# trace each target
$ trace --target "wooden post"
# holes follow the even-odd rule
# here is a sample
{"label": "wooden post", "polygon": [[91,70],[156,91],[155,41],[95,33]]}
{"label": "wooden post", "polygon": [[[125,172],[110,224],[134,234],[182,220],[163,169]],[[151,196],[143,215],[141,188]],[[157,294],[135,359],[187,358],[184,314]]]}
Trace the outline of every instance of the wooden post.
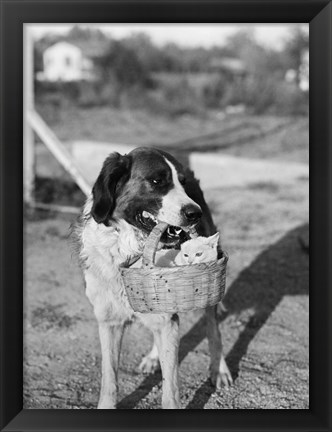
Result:
{"label": "wooden post", "polygon": [[27,112],[27,119],[31,127],[58,161],[72,177],[86,196],[90,195],[92,187],[86,180],[84,175],[79,168],[66,148],[61,142],[36,111],[32,110]]}
{"label": "wooden post", "polygon": [[65,147],[57,138],[56,136],[34,109],[34,69],[33,52],[34,48],[32,34],[28,24],[25,24],[23,29],[24,39],[24,84],[24,110],[23,114],[24,128],[23,146],[24,162],[24,201],[33,208],[35,207],[34,196],[35,170],[35,151],[34,132],[38,135],[51,152],[65,169],[73,177],[77,184],[87,197],[91,192],[91,187]]}
{"label": "wooden post", "polygon": [[24,47],[23,58],[23,72],[24,76],[23,89],[23,120],[24,124],[23,127],[23,167],[24,189],[24,199],[25,203],[32,205],[34,201],[35,164],[34,133],[28,119],[28,112],[33,110],[34,106],[34,71],[33,48],[33,41],[31,31],[28,24],[24,24],[23,33],[23,43]]}

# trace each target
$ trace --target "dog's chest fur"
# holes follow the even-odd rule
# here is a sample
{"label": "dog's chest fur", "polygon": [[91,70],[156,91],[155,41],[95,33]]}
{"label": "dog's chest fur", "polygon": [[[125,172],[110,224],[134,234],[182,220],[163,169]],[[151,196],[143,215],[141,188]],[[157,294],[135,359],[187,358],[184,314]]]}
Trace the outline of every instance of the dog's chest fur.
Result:
{"label": "dog's chest fur", "polygon": [[132,258],[141,255],[145,239],[142,233],[122,219],[113,222],[111,226],[106,226],[103,224],[98,224],[93,218],[89,216],[91,209],[91,200],[88,200],[84,209],[83,216],[83,222],[81,226],[81,242],[80,255],[83,266],[87,289],[86,294],[91,302],[94,306],[95,312],[99,315],[105,315],[105,319],[114,318],[120,314],[125,315],[129,320],[134,313],[129,304],[120,272],[120,266]]}

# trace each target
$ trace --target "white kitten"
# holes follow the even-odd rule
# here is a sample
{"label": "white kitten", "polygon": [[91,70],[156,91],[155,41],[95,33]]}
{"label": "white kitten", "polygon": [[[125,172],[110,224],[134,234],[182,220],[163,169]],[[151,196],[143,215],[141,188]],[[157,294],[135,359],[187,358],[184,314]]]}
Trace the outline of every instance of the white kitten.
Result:
{"label": "white kitten", "polygon": [[219,238],[219,232],[209,237],[198,237],[187,241],[181,245],[181,249],[175,258],[175,264],[179,266],[184,265],[188,265],[206,262],[213,261],[217,260],[217,249]]}
{"label": "white kitten", "polygon": [[[174,250],[175,249],[156,251],[155,264],[158,267],[170,267],[195,264],[204,262],[215,261],[217,258],[217,247],[219,239],[219,232],[209,237],[198,237],[187,241],[181,245],[180,251]],[[142,265],[142,258],[141,258],[130,267],[134,268],[140,268]]]}

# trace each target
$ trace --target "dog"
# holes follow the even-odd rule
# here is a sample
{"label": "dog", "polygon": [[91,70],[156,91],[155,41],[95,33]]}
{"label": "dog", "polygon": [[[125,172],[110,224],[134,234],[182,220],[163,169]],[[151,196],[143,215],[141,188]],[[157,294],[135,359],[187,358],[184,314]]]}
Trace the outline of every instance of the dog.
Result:
{"label": "dog", "polygon": [[[159,149],[140,147],[125,155],[114,153],[108,156],[93,187],[91,196],[87,200],[75,229],[80,247],[80,255],[86,287],[86,294],[93,307],[94,313],[98,323],[102,358],[102,376],[98,409],[116,409],[118,384],[117,377],[122,337],[125,325],[135,319],[139,319],[153,332],[154,342],[151,352],[143,358],[139,369],[146,372],[154,372],[160,365],[163,378],[162,385],[162,409],[180,409],[178,375],[179,321],[178,314],[154,314],[134,312],[129,303],[119,270],[121,266],[142,255],[144,244],[149,234],[158,221],[164,221],[170,225],[161,238],[162,248],[176,247],[188,238],[188,232],[194,227],[199,235],[209,236],[215,233],[216,229],[198,182],[192,171],[183,167],[173,156]],[[232,378],[225,361],[222,351],[222,343],[216,315],[216,306],[206,309],[207,334],[210,353],[210,376],[213,383],[218,389],[232,384]]]}

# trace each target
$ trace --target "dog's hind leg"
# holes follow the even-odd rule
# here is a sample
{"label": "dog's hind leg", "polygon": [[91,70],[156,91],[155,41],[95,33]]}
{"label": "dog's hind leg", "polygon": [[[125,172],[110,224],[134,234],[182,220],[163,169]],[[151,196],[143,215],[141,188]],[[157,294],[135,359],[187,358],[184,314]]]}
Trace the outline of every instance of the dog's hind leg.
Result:
{"label": "dog's hind leg", "polygon": [[153,373],[159,370],[160,370],[160,364],[159,360],[158,349],[156,343],[154,342],[153,346],[150,352],[145,356],[143,358],[139,366],[139,368],[140,372],[150,374],[148,373]]}
{"label": "dog's hind leg", "polygon": [[101,346],[102,360],[102,377],[100,395],[98,406],[98,409],[112,409],[116,408],[118,385],[118,369],[121,345],[124,328],[124,323],[118,324],[114,324],[108,321],[99,322],[99,333]]}
{"label": "dog's hind leg", "polygon": [[216,316],[218,307],[214,306],[206,309],[206,325],[207,335],[210,353],[210,375],[212,383],[215,385],[217,390],[220,390],[224,385],[227,389],[233,382],[232,377],[225,360],[223,353],[222,340],[220,331],[218,325],[217,317]]}

